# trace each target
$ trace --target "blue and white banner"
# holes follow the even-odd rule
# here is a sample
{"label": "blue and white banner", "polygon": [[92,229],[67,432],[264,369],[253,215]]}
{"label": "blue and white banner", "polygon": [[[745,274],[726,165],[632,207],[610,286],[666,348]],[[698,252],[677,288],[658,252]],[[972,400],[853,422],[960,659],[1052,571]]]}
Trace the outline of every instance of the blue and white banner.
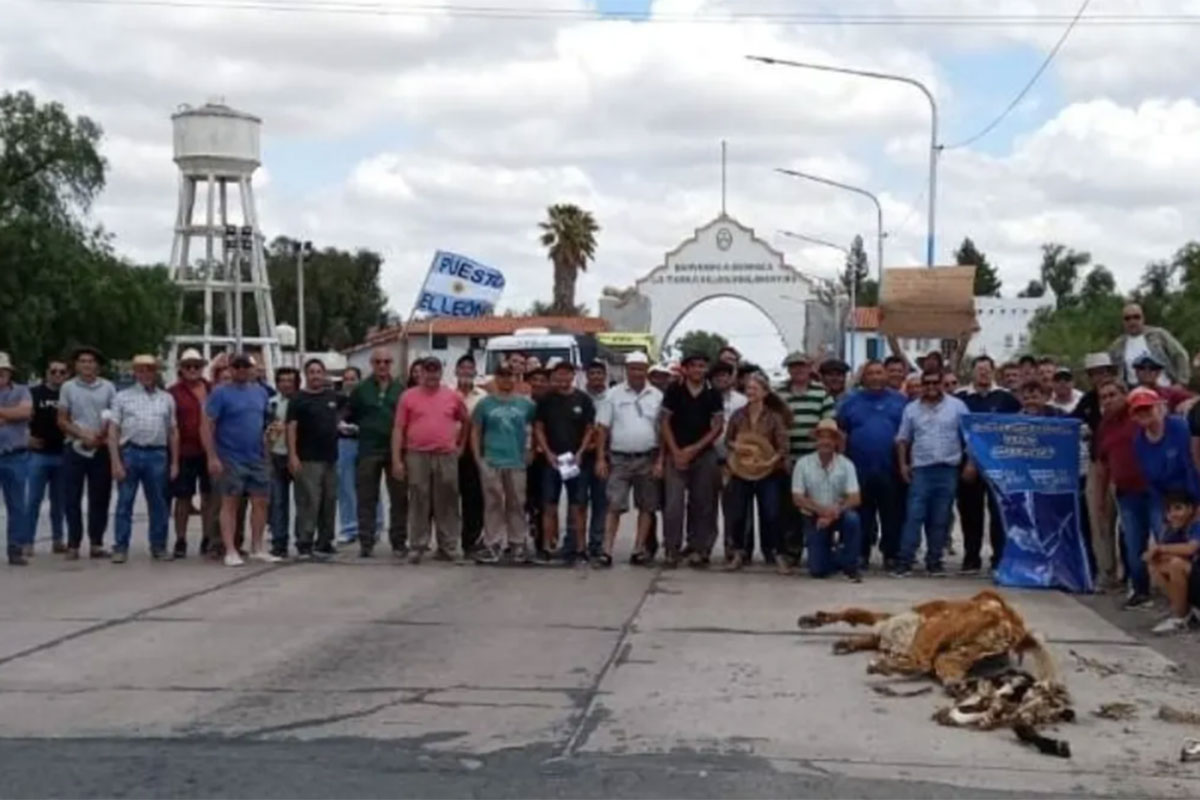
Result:
{"label": "blue and white banner", "polygon": [[439,250],[435,254],[425,282],[418,296],[416,310],[429,316],[452,317],[474,317],[483,316],[493,311],[505,287],[505,278],[501,271],[457,254]]}
{"label": "blue and white banner", "polygon": [[1081,422],[1075,419],[1001,414],[970,414],[963,417],[962,428],[968,451],[997,501],[1008,541],[995,580],[1001,585],[1017,587],[1059,588],[1072,592],[1091,592],[1093,587],[1081,523],[1080,472],[1080,450]]}

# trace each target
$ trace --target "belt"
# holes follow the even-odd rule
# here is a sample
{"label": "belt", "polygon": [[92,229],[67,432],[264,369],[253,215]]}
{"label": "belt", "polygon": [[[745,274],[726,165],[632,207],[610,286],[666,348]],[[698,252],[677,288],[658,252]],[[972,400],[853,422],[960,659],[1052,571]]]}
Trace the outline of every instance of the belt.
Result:
{"label": "belt", "polygon": [[636,452],[631,452],[611,451],[611,455],[629,458],[633,458],[649,456],[657,452],[657,449],[653,449],[649,450]]}
{"label": "belt", "polygon": [[167,449],[165,445],[161,446],[155,445],[140,445],[130,442],[122,445],[122,448],[129,448],[146,451],[163,451]]}

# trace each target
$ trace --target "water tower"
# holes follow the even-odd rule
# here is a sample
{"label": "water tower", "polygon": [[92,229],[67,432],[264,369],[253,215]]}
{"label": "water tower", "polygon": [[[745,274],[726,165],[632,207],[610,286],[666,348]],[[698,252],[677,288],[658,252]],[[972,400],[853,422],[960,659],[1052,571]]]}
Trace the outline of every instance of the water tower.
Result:
{"label": "water tower", "polygon": [[[252,188],[252,175],[260,164],[260,119],[228,107],[220,101],[211,101],[198,109],[184,105],[172,117],[174,132],[174,160],[180,170],[180,187],[170,264],[173,279],[182,291],[180,333],[170,337],[167,376],[173,378],[179,353],[186,347],[198,347],[207,360],[223,351],[260,350],[260,363],[270,376],[279,361],[279,345],[275,331],[275,319],[261,233]],[[253,320],[245,321],[248,294],[252,300]]]}

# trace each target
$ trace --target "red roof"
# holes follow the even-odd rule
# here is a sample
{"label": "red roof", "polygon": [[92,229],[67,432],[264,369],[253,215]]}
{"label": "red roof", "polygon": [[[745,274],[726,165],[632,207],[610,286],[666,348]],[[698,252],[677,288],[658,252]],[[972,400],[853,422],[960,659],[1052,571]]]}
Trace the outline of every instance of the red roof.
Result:
{"label": "red roof", "polygon": [[878,307],[857,307],[855,310],[854,328],[857,330],[877,330],[880,323],[880,315]]}
{"label": "red roof", "polygon": [[[564,332],[578,334],[592,334],[608,331],[608,324],[606,320],[596,317],[544,316],[509,317],[503,316],[491,316],[474,318],[435,318],[431,320],[418,320],[411,323],[409,330],[410,336],[427,336],[433,334],[456,336],[492,336],[509,335],[522,328],[545,328],[555,332]],[[397,341],[400,337],[402,326],[393,326],[368,334],[363,346],[372,346]]]}

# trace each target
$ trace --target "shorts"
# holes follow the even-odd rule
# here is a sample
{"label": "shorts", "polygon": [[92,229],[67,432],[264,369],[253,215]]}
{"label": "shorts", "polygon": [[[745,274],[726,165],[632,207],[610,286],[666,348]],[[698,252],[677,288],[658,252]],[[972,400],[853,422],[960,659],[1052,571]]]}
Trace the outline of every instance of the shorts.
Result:
{"label": "shorts", "polygon": [[542,471],[541,496],[542,504],[546,506],[558,506],[561,491],[565,486],[568,505],[572,507],[582,507],[586,505],[586,488],[585,475],[582,473],[574,478],[564,481],[559,470],[553,466],[547,465]]}
{"label": "shorts", "polygon": [[661,505],[661,481],[653,477],[653,468],[658,455],[656,450],[645,454],[633,455],[611,453],[611,463],[607,488],[607,501],[609,510],[619,514],[629,510],[629,495],[632,488],[635,507],[641,512],[652,513],[657,512]]}
{"label": "shorts", "polygon": [[216,490],[221,497],[240,497],[245,494],[256,496],[266,496],[269,492],[269,480],[265,461],[244,463],[239,463],[223,461],[221,474],[216,482]]}
{"label": "shorts", "polygon": [[180,458],[178,476],[170,484],[170,496],[179,499],[191,499],[197,492],[198,488],[200,495],[208,495],[212,490],[211,482],[208,470],[206,457],[202,455]]}

